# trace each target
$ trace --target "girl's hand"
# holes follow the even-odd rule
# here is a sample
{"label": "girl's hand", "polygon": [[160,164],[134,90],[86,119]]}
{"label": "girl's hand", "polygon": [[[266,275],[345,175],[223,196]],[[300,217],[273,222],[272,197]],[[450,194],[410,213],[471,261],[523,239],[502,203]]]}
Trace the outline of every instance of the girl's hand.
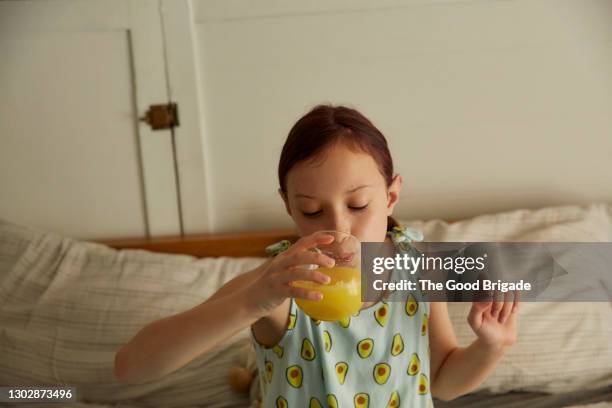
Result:
{"label": "girl's hand", "polygon": [[323,254],[308,250],[319,245],[331,243],[335,238],[331,235],[319,232],[315,232],[298,240],[285,251],[274,257],[256,280],[245,289],[246,296],[251,297],[251,303],[257,316],[263,317],[268,315],[286,299],[290,297],[312,300],[319,300],[323,297],[320,292],[303,288],[295,287],[290,284],[294,281],[311,281],[321,284],[328,284],[330,279],[326,274],[306,268],[306,264],[315,264],[325,267],[332,267],[335,263],[334,259]]}
{"label": "girl's hand", "polygon": [[480,302],[473,302],[468,318],[468,322],[475,333],[484,344],[493,348],[501,348],[509,346],[515,343],[517,336],[517,318],[519,302],[519,295],[517,291],[501,293],[500,291],[493,291],[491,300]]}

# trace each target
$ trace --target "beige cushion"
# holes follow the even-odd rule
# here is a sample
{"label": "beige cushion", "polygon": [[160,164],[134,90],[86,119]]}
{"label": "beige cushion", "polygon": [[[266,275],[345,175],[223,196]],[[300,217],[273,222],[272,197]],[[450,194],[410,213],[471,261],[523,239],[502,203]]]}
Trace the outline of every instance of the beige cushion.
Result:
{"label": "beige cushion", "polygon": [[[612,302],[589,303],[522,302],[518,322],[518,341],[508,351],[493,373],[478,389],[499,392],[511,390],[546,391],[555,393],[604,386],[612,383]],[[587,206],[568,206],[529,210],[522,210],[490,215],[484,215],[451,224],[439,220],[425,221],[405,221],[406,224],[422,230],[427,241],[528,241],[555,242],[612,242],[612,206],[600,204]],[[472,303],[449,303],[449,315],[460,344],[465,346],[476,338],[466,319]]]}
{"label": "beige cushion", "polygon": [[10,224],[0,221],[0,354],[0,385],[16,385],[67,384],[77,387],[79,399],[102,403],[128,400],[136,406],[184,407],[198,405],[213,407],[248,406],[248,398],[231,392],[226,374],[248,340],[248,330],[244,330],[219,347],[164,378],[141,385],[127,385],[114,380],[113,369],[115,351],[147,323],[188,309],[204,301],[225,282],[263,262],[261,258],[211,258],[199,260],[186,256],[156,254],[138,250],[116,251],[100,245],[76,241]]}

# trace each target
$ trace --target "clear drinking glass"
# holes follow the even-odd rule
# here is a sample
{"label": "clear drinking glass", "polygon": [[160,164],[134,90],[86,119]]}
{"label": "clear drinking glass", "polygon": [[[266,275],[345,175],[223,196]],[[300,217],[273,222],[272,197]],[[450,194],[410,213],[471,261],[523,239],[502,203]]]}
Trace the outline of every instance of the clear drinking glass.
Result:
{"label": "clear drinking glass", "polygon": [[327,230],[321,232],[332,235],[335,239],[329,244],[316,246],[313,250],[323,253],[335,260],[335,265],[330,268],[313,265],[315,269],[329,276],[332,280],[327,284],[320,284],[310,281],[294,281],[293,286],[302,287],[321,292],[324,296],[320,301],[297,298],[296,303],[304,312],[314,319],[326,321],[339,321],[357,313],[362,306],[361,297],[361,248],[359,240],[355,236],[344,232]]}

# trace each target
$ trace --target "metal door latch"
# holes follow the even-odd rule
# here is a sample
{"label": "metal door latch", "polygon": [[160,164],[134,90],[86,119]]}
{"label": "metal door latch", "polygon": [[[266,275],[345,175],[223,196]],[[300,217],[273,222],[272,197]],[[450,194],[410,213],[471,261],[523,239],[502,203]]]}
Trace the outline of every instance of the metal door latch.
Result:
{"label": "metal door latch", "polygon": [[170,129],[179,126],[178,105],[174,103],[151,105],[143,117],[139,118],[139,120],[150,125],[153,130]]}

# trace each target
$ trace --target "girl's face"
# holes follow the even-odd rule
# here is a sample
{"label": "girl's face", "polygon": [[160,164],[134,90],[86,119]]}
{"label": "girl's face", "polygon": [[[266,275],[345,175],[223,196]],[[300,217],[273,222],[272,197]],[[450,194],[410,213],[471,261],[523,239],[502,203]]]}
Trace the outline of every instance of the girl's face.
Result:
{"label": "girl's face", "polygon": [[372,156],[366,153],[351,150],[342,143],[337,143],[327,149],[312,160],[303,161],[292,167],[286,177],[287,197],[281,192],[287,211],[294,221],[300,236],[304,236],[320,230],[336,230],[350,233],[363,242],[383,242],[386,236],[387,216],[392,214],[393,209],[398,200],[402,182],[402,177],[396,174],[391,185],[387,188],[385,180]]}

